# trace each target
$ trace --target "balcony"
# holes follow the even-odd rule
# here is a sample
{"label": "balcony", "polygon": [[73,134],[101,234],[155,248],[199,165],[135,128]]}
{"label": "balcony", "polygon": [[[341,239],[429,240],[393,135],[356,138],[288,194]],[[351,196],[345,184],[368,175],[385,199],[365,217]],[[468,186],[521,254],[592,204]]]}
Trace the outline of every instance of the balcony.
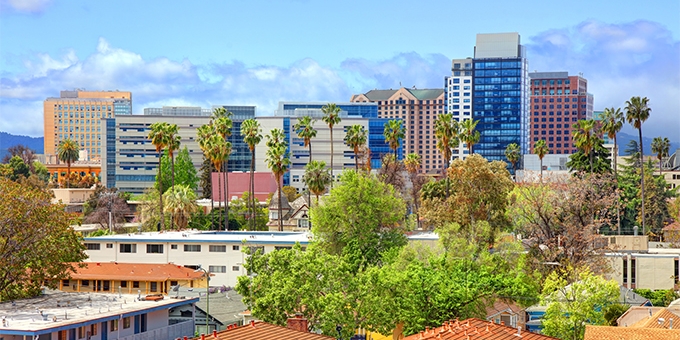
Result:
{"label": "balcony", "polygon": [[149,331],[119,338],[111,337],[108,339],[115,340],[144,340],[167,339],[174,339],[181,338],[185,336],[192,338],[194,335],[194,324],[193,320],[189,320]]}

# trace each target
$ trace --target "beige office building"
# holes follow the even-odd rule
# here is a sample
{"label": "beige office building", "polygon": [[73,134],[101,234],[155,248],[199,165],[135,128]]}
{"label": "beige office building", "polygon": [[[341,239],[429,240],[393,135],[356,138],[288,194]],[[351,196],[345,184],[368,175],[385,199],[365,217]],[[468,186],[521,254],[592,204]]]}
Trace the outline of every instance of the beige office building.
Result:
{"label": "beige office building", "polygon": [[404,146],[404,154],[416,153],[421,156],[422,163],[421,172],[435,172],[444,166],[443,156],[436,147],[437,142],[434,136],[434,125],[438,115],[444,113],[444,89],[408,89],[403,87],[396,90],[371,90],[364,94],[353,95],[350,101],[355,103],[370,102],[378,104],[378,118],[401,119],[405,122],[406,134]]}
{"label": "beige office building", "polygon": [[131,92],[110,91],[93,91],[76,90],[72,91],[61,91],[59,98],[47,98],[44,102],[44,153],[47,164],[58,164],[57,147],[62,140],[72,139],[79,143],[81,150],[86,151],[82,154],[87,158],[98,161],[102,157],[101,118],[110,118],[120,115],[130,115],[132,111],[132,97]]}

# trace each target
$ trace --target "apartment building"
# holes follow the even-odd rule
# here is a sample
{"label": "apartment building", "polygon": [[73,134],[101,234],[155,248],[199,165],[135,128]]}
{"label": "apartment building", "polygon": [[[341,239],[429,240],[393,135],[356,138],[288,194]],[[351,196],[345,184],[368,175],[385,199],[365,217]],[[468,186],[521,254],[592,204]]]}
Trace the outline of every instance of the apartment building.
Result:
{"label": "apartment building", "polygon": [[569,76],[568,72],[534,72],[529,74],[531,81],[531,142],[530,149],[532,154],[535,142],[542,139],[546,141],[551,154],[572,154],[577,152],[572,133],[578,120],[593,119],[593,95],[587,92],[587,80],[581,75]]}
{"label": "apartment building", "polygon": [[404,123],[406,134],[403,148],[405,154],[416,153],[420,155],[422,161],[421,172],[432,172],[442,168],[444,164],[443,156],[436,146],[436,139],[434,135],[434,125],[438,115],[444,113],[445,101],[444,89],[418,89],[414,87],[409,89],[403,88],[395,90],[372,90],[362,94],[353,95],[350,101],[354,103],[376,103],[378,107],[378,117],[385,119],[401,119]]}
{"label": "apartment building", "polygon": [[98,160],[102,158],[101,118],[111,118],[122,115],[130,115],[132,111],[132,97],[131,92],[112,91],[95,91],[76,90],[72,91],[61,91],[59,98],[47,98],[44,102],[44,151],[47,164],[58,164],[57,147],[62,140],[69,139],[75,140],[88,157],[94,160]]}
{"label": "apartment building", "polygon": [[[461,122],[472,118],[472,87],[473,71],[472,67],[473,63],[470,57],[465,59],[452,59],[452,75],[445,78],[445,112],[451,114],[456,121]],[[458,148],[454,149],[452,153],[452,159],[465,159],[469,152],[466,143],[460,143]]]}

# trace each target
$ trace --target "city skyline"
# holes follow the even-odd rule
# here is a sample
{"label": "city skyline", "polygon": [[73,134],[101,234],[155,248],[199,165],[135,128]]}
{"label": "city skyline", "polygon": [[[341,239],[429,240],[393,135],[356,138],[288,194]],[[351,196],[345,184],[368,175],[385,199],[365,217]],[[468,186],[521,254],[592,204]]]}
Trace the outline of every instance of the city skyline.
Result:
{"label": "city skyline", "polygon": [[[595,98],[595,111],[611,106],[622,107],[631,96],[647,96],[653,112],[642,128],[645,137],[666,136],[677,142],[680,129],[680,39],[680,4],[673,1],[643,8],[636,3],[606,1],[601,3],[571,2],[556,14],[552,4],[499,4],[481,20],[473,15],[457,15],[476,11],[475,5],[435,2],[428,6],[415,6],[411,3],[344,3],[340,6],[312,1],[260,2],[234,4],[212,3],[205,6],[164,6],[149,1],[142,6],[132,2],[103,3],[47,1],[18,1],[2,0],[0,6],[0,32],[4,32],[0,50],[0,130],[21,135],[42,136],[42,103],[47,97],[59,97],[59,91],[75,89],[132,91],[134,114],[141,114],[146,107],[177,106],[256,105],[258,116],[272,113],[280,101],[321,101],[348,102],[352,95],[376,89],[419,88],[443,88],[443,78],[451,73],[451,59],[473,57],[476,33],[518,32],[527,50],[529,71],[583,73]],[[623,131],[632,134],[633,130],[627,123]],[[505,15],[515,20],[501,20]]]}

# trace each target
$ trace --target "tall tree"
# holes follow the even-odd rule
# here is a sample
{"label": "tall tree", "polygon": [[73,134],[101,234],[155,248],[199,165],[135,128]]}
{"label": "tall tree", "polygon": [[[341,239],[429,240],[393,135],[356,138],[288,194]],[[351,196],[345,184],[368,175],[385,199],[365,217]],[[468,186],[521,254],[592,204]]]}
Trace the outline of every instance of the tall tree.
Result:
{"label": "tall tree", "polygon": [[662,170],[662,163],[663,157],[668,157],[669,153],[670,145],[670,140],[666,137],[655,137],[652,142],[651,148],[653,153],[655,153],[659,162],[659,174],[663,177]]}
{"label": "tall tree", "polygon": [[579,120],[576,125],[573,131],[573,138],[575,142],[576,147],[582,150],[588,157],[590,165],[590,172],[593,173],[593,152],[594,146],[599,138],[596,133],[596,125],[594,120],[590,119],[586,120]]}
{"label": "tall tree", "polygon": [[283,231],[283,223],[281,194],[282,189],[281,184],[282,177],[288,170],[290,163],[290,161],[287,150],[288,145],[283,130],[279,129],[272,129],[269,135],[266,136],[268,149],[266,152],[266,161],[267,165],[274,175],[277,183],[278,193],[278,210],[279,231]]}
{"label": "tall tree", "polygon": [[435,122],[434,133],[437,140],[437,147],[442,154],[444,159],[444,171],[448,168],[451,158],[452,152],[452,148],[457,148],[459,145],[459,137],[458,139],[459,128],[458,121],[454,119],[452,113],[439,114]]}
{"label": "tall tree", "polygon": [[6,301],[39,295],[43,284],[54,289],[59,280],[69,278],[69,272],[76,269],[70,263],[79,262],[87,258],[80,236],[69,226],[72,216],[64,210],[64,204],[51,204],[52,198],[51,193],[29,186],[25,186],[0,176],[0,196],[9,203],[0,205],[0,280],[0,301]]}
{"label": "tall tree", "polygon": [[546,140],[541,139],[534,144],[534,153],[539,157],[540,163],[540,178],[541,184],[543,181],[542,173],[543,171],[542,160],[546,154],[548,154],[550,151],[545,141]]}
{"label": "tall tree", "polygon": [[32,166],[36,158],[36,154],[34,150],[31,149],[27,146],[20,144],[7,148],[7,154],[3,157],[2,163],[8,163],[12,157],[17,156],[21,158],[25,164],[26,164],[30,167],[33,172]]}
{"label": "tall tree", "polygon": [[202,165],[200,169],[200,179],[199,186],[202,191],[202,198],[206,199],[207,198],[212,198],[211,193],[212,188],[211,181],[211,175],[214,170],[212,163],[209,158],[206,157],[205,152],[203,155],[203,161]]}
{"label": "tall tree", "polygon": [[513,170],[513,174],[516,179],[516,164],[520,161],[521,157],[521,153],[519,145],[515,143],[511,143],[506,147],[505,154],[506,158],[512,165]]}
{"label": "tall tree", "polygon": [[405,137],[405,129],[402,124],[402,120],[390,120],[385,124],[383,133],[385,140],[389,145],[389,147],[393,150],[396,160],[398,160],[398,155],[397,151],[399,147],[401,142]]}
{"label": "tall tree", "polygon": [[335,179],[333,171],[334,171],[334,150],[333,131],[333,127],[341,122],[340,113],[342,109],[333,103],[329,103],[322,107],[323,116],[322,121],[328,125],[330,132],[331,154],[330,162],[331,174],[331,190]]}
{"label": "tall tree", "polygon": [[331,177],[329,170],[326,166],[325,162],[321,161],[312,161],[305,166],[305,173],[303,176],[303,180],[309,189],[310,192],[314,193],[316,197],[317,205],[319,204],[319,196],[323,194],[330,183],[332,178]]}
{"label": "tall tree", "polygon": [[[105,188],[100,185],[90,197],[86,203],[88,205],[87,212],[84,219],[84,223],[98,223],[102,228],[113,229],[116,224],[121,224],[125,222],[125,215],[130,214],[130,210],[126,200],[122,192],[118,192],[116,188]],[[111,222],[115,225],[110,225]]]}
{"label": "tall tree", "polygon": [[[575,154],[570,155],[566,165],[568,169],[574,172],[573,175],[578,176],[583,175],[580,173],[596,173],[600,174],[612,172],[611,161],[610,157],[611,151],[604,147],[604,140],[596,137],[593,140],[593,145],[589,153],[585,153],[580,147]],[[591,164],[591,155],[592,157],[592,167]]]}
{"label": "tall tree", "polygon": [[225,207],[224,212],[225,230],[228,230],[229,202],[228,194],[229,190],[228,179],[228,162],[231,151],[231,143],[227,140],[232,134],[233,123],[231,118],[233,114],[222,107],[218,107],[213,110],[213,116],[212,120],[214,124],[216,132],[227,142],[228,148],[224,158],[222,168],[224,169],[223,176],[224,181],[223,194],[222,196],[224,201]]}
{"label": "tall tree", "polygon": [[[208,155],[212,161],[214,167],[219,174],[229,155],[232,151],[231,143],[218,134],[213,134],[208,141],[209,149]],[[228,230],[228,221],[227,214],[225,214],[224,220],[224,230]],[[221,188],[221,179],[218,174],[218,188]]]}
{"label": "tall tree", "polygon": [[473,153],[473,145],[479,142],[480,136],[480,132],[475,130],[479,120],[468,119],[464,120],[460,123],[460,130],[459,135],[462,142],[466,143],[468,151],[471,156]]}
{"label": "tall tree", "polygon": [[240,132],[249,148],[251,152],[250,184],[249,187],[249,197],[251,200],[250,204],[251,228],[250,230],[255,230],[255,206],[254,183],[255,150],[255,147],[261,142],[262,138],[261,130],[259,122],[254,119],[249,119],[242,122]]}
{"label": "tall tree", "polygon": [[[208,198],[209,197],[211,201],[211,224],[214,225],[214,215],[212,211],[214,211],[213,183],[212,174],[215,168],[211,153],[211,138],[213,138],[214,132],[214,125],[210,123],[200,126],[197,130],[197,141],[203,153],[204,160],[203,171],[203,177],[207,176],[208,187],[204,184],[203,188],[204,192],[204,197]],[[204,191],[208,189],[208,194]],[[209,165],[205,165],[207,161]]]}
{"label": "tall tree", "polygon": [[193,190],[187,186],[179,184],[175,190],[168,191],[164,194],[166,202],[165,209],[172,216],[174,225],[180,230],[186,228],[189,223],[191,217],[199,208],[196,202],[196,196]]}
{"label": "tall tree", "polygon": [[316,137],[317,131],[313,126],[316,121],[309,116],[304,116],[299,118],[297,123],[293,127],[298,137],[303,139],[304,147],[308,148],[310,162],[313,160],[312,155],[311,139]]}
{"label": "tall tree", "polygon": [[79,144],[75,141],[71,139],[66,139],[61,141],[58,145],[57,149],[57,153],[59,160],[67,163],[67,176],[66,178],[67,188],[70,188],[70,183],[69,179],[71,171],[71,164],[79,159]]}
{"label": "tall tree", "polygon": [[345,139],[345,143],[353,149],[354,153],[355,163],[355,168],[357,172],[359,169],[359,156],[360,148],[366,144],[367,140],[367,133],[363,125],[356,124],[349,127],[346,134]]}
{"label": "tall tree", "polygon": [[[158,162],[159,160],[158,169],[158,178],[162,178],[162,174],[161,159],[163,151],[168,145],[170,143],[168,131],[169,129],[169,124],[165,122],[158,122],[151,124],[149,133],[147,138],[151,140],[151,142],[155,147],[158,154]],[[163,191],[162,185],[162,181],[159,181],[159,213],[161,214],[160,223],[161,229],[164,230],[164,220],[162,195]]]}
{"label": "tall tree", "polygon": [[413,206],[413,211],[416,216],[416,223],[419,229],[420,228],[419,209],[420,194],[420,190],[424,183],[423,177],[418,176],[420,171],[421,165],[421,158],[419,154],[415,153],[410,153],[405,157],[404,164],[409,176],[411,183],[411,191],[410,195]]}
{"label": "tall tree", "polygon": [[644,163],[643,159],[644,155],[642,135],[642,125],[649,117],[651,110],[648,105],[649,100],[646,96],[642,98],[638,96],[639,97],[633,97],[628,101],[626,103],[626,118],[627,122],[637,129],[639,134],[640,162],[640,179],[641,183],[640,186],[642,203],[641,204],[641,222],[643,230],[645,230],[645,212],[644,173]]}
{"label": "tall tree", "polygon": [[171,170],[172,184],[173,190],[175,183],[175,167],[174,152],[179,150],[181,143],[181,136],[179,136],[179,127],[175,124],[169,124],[167,132],[168,136],[167,151],[170,157],[171,161]]}
{"label": "tall tree", "polygon": [[605,109],[601,118],[602,124],[601,128],[603,132],[607,134],[610,139],[613,139],[614,147],[614,173],[617,174],[617,161],[618,151],[617,136],[618,132],[622,129],[624,121],[623,113],[620,108],[606,108]]}

